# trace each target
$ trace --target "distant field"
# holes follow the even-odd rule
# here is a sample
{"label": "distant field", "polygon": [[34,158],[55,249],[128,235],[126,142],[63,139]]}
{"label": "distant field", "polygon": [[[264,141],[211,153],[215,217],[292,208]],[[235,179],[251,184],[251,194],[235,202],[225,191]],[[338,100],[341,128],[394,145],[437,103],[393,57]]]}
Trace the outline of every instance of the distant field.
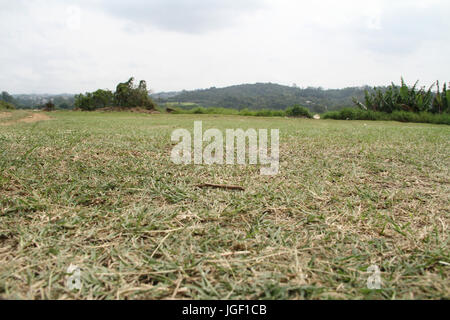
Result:
{"label": "distant field", "polygon": [[[11,299],[398,299],[435,299],[450,298],[449,214],[450,210],[450,126],[379,122],[262,118],[234,116],[59,112],[40,114],[48,117],[25,122],[19,120],[33,115],[20,111],[0,118],[0,297]],[[204,128],[269,128],[280,129],[280,174],[273,177],[259,176],[259,166],[179,166],[170,162],[171,132],[176,128],[192,129],[194,120],[202,120]],[[82,268],[82,290],[73,292],[68,290],[65,283],[67,267],[72,264]],[[380,291],[367,289],[368,269],[372,264],[380,267],[382,282]],[[202,183],[230,184],[245,187],[245,192],[195,188]]]}

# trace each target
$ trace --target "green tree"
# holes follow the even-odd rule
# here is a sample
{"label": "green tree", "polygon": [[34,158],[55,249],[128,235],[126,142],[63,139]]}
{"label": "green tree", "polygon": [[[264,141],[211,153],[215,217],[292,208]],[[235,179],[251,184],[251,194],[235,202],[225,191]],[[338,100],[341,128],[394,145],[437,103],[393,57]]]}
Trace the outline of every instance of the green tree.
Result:
{"label": "green tree", "polygon": [[92,100],[94,101],[90,102],[96,107],[94,108],[100,108],[109,107],[113,105],[114,99],[114,95],[110,90],[106,90],[98,89],[98,90],[92,93]]}
{"label": "green tree", "polygon": [[0,110],[14,110],[15,108],[15,106],[13,104],[6,102],[2,100],[0,100]]}
{"label": "green tree", "polygon": [[435,113],[439,113],[450,112],[450,90],[447,90],[447,85],[445,82],[441,93],[440,88],[439,82],[437,82],[437,92],[433,101],[432,108],[432,112]]}
{"label": "green tree", "polygon": [[54,111],[56,107],[55,106],[53,102],[51,101],[47,102],[43,107],[43,110],[48,112],[50,111]]}
{"label": "green tree", "polygon": [[17,104],[13,96],[11,96],[8,92],[4,91],[3,91],[0,96],[0,109],[4,109],[11,110],[15,109]]}
{"label": "green tree", "polygon": [[7,103],[14,104],[15,104],[15,100],[14,97],[7,92],[5,91],[4,90],[1,94],[0,99],[1,100]]}
{"label": "green tree", "polygon": [[127,82],[123,83],[119,83],[116,88],[116,90],[114,94],[114,100],[116,105],[122,107],[127,107],[130,103],[130,98],[134,83],[134,79],[132,76]]}
{"label": "green tree", "polygon": [[87,92],[85,95],[81,94],[76,95],[75,98],[74,105],[75,109],[77,109],[85,111],[92,111],[96,109],[92,103],[92,94]]}
{"label": "green tree", "polygon": [[155,105],[149,96],[149,90],[148,92],[146,81],[141,80],[138,86],[134,86],[134,79],[132,76],[127,82],[123,83],[119,83],[117,87],[114,96],[114,100],[117,106],[126,108],[141,107],[148,109],[154,109]]}

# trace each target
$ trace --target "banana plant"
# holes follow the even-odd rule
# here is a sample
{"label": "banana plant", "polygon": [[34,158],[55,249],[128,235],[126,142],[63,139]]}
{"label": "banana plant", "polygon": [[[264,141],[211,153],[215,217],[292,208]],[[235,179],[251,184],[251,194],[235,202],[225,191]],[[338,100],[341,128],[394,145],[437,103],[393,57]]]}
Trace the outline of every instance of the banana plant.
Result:
{"label": "banana plant", "polygon": [[434,108],[440,110],[450,110],[450,95],[446,89],[446,85],[442,94],[440,93],[438,87],[438,95],[435,99],[432,89],[434,84],[427,90],[423,87],[418,89],[418,81],[411,87],[408,86],[402,77],[400,86],[398,86],[393,83],[385,89],[378,88],[374,88],[373,92],[365,91],[365,105],[355,99],[353,100],[356,105],[363,109],[390,113],[394,111],[400,110],[413,112],[432,111]]}
{"label": "banana plant", "polygon": [[444,111],[446,112],[450,112],[450,90],[447,90],[447,85],[445,84],[444,86],[446,102],[446,107]]}
{"label": "banana plant", "polygon": [[441,93],[440,89],[439,82],[437,82],[437,92],[432,105],[432,111],[436,113],[450,112],[450,90],[447,90],[447,85],[445,82]]}

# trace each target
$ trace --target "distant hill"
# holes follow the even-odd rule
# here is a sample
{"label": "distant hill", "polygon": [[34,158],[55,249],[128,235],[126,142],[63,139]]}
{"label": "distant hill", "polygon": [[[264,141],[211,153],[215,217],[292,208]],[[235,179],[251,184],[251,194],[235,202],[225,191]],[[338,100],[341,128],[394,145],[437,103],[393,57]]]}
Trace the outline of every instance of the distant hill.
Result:
{"label": "distant hill", "polygon": [[172,98],[180,94],[182,92],[178,91],[175,91],[171,92],[166,92],[154,93],[149,96],[155,100],[160,100]]}
{"label": "distant hill", "polygon": [[308,107],[312,112],[321,112],[338,109],[347,106],[352,106],[352,96],[362,100],[364,96],[364,90],[369,87],[356,87],[340,89],[331,89],[325,90],[321,88],[312,88],[314,87],[302,88],[285,86],[271,83],[258,83],[254,84],[249,84],[237,85],[224,88],[212,88],[200,90],[188,91],[183,91],[179,93],[159,94],[152,95],[159,104],[169,103],[172,104],[182,104],[199,105],[205,107],[218,107],[240,109],[283,109],[298,104]]}
{"label": "distant hill", "polygon": [[[213,88],[189,91],[173,92],[164,92],[151,94],[151,97],[160,105],[164,106],[165,104],[176,105],[185,108],[193,108],[197,106],[231,108],[241,110],[246,108],[254,110],[267,109],[285,109],[297,104],[307,107],[313,112],[321,113],[330,110],[334,110],[349,106],[353,106],[352,98],[355,97],[362,102],[364,95],[364,89],[372,89],[368,87],[355,87],[340,89],[326,89],[312,87],[304,88],[293,87],[270,83],[257,83],[255,84],[246,84],[238,85],[222,88]],[[19,94],[12,96],[14,100],[13,104],[20,108],[30,109],[37,108],[50,101],[52,101],[58,108],[65,109],[72,109],[74,105],[74,95],[70,94],[60,94],[56,95],[44,94]]]}

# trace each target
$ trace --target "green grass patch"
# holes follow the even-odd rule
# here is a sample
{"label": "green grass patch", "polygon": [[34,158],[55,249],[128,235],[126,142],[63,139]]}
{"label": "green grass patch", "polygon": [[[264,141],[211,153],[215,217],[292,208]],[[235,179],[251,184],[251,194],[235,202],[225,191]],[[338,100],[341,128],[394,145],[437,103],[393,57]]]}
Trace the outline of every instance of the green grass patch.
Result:
{"label": "green grass patch", "polygon": [[[11,299],[387,299],[446,299],[450,290],[448,237],[449,211],[450,127],[425,124],[408,124],[381,121],[373,122],[245,117],[233,115],[184,115],[55,111],[50,116],[55,120],[0,126],[0,297]],[[258,166],[177,166],[170,161],[172,130],[179,128],[192,129],[195,120],[202,120],[204,128],[280,129],[280,174],[273,177],[260,176]],[[71,292],[66,286],[66,271],[70,264],[80,266],[82,273],[82,289]],[[382,290],[367,290],[368,268],[372,264],[380,267],[382,282]],[[195,188],[202,182],[243,186],[245,192]]]}

